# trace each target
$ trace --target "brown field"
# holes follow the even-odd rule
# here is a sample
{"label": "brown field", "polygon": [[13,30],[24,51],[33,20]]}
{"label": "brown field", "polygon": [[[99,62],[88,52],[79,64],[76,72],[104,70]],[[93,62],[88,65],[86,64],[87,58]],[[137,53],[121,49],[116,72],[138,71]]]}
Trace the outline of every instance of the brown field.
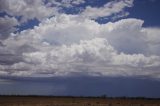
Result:
{"label": "brown field", "polygon": [[51,97],[29,96],[0,96],[0,106],[160,106],[160,99],[134,99],[116,98],[112,99],[110,98],[93,98],[75,97]]}

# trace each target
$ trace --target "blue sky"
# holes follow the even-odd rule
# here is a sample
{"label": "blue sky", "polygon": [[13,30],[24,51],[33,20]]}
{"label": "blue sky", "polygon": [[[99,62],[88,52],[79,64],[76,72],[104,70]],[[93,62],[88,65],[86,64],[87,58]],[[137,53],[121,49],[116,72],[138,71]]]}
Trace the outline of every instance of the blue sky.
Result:
{"label": "blue sky", "polygon": [[[160,17],[159,13],[160,15],[159,9],[160,1],[156,0],[139,0],[141,1],[136,0],[135,2],[134,0],[134,6],[131,8],[126,8],[126,9],[130,14],[128,16],[120,18],[114,20],[110,19],[112,18],[112,16],[107,19],[104,17],[103,19],[103,17],[96,20],[97,22],[102,23],[100,24],[106,23],[110,21],[116,21],[120,19],[127,18],[135,18],[145,20],[144,24],[142,25],[145,27],[159,27],[160,23],[158,20]],[[81,10],[78,8],[84,8],[88,5],[99,7],[104,5],[106,3],[110,1],[108,0],[96,0],[92,1],[86,0],[86,3],[82,4],[79,5],[77,9],[77,7],[64,8],[62,11],[68,14],[79,14],[77,13]],[[31,19],[33,20],[28,20],[28,22],[27,23],[23,23],[22,25],[18,27],[20,31],[28,28],[33,28],[33,27],[38,25],[40,22],[36,19]]]}
{"label": "blue sky", "polygon": [[160,21],[159,23],[160,15],[159,9],[160,7],[160,0],[78,0],[0,0],[0,94],[37,95],[62,95],[85,96],[97,96],[105,94],[109,96],[124,96],[135,97],[139,96],[159,98],[160,80]]}

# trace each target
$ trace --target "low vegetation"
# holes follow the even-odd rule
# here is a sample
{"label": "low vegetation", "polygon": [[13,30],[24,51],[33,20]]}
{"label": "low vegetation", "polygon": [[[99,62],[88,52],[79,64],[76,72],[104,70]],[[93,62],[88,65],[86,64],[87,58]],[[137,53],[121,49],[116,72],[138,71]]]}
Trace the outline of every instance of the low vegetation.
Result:
{"label": "low vegetation", "polygon": [[160,99],[142,98],[125,98],[127,97],[119,98],[108,98],[104,96],[100,97],[73,97],[69,96],[64,97],[48,96],[0,96],[0,106],[160,106]]}

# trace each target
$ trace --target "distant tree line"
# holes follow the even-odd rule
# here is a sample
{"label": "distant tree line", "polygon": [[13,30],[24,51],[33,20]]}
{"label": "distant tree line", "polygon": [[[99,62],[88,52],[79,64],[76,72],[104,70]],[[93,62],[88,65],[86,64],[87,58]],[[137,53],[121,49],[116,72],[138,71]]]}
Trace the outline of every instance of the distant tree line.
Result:
{"label": "distant tree line", "polygon": [[111,99],[138,99],[153,100],[160,100],[160,98],[154,98],[140,97],[125,97],[127,96],[119,97],[110,97],[104,94],[105,95],[97,96],[63,96],[49,95],[0,95],[0,97],[45,97],[60,98],[96,98]]}

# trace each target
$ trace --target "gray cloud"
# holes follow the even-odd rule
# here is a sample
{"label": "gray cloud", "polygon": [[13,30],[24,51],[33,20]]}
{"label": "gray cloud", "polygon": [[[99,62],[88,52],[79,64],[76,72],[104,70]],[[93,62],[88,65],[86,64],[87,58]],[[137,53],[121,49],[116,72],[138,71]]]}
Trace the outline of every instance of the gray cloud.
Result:
{"label": "gray cloud", "polygon": [[6,17],[0,17],[0,39],[4,39],[8,37],[10,33],[11,33],[17,30],[15,27],[15,26],[19,25],[19,23],[16,18],[12,17],[4,16]]}

